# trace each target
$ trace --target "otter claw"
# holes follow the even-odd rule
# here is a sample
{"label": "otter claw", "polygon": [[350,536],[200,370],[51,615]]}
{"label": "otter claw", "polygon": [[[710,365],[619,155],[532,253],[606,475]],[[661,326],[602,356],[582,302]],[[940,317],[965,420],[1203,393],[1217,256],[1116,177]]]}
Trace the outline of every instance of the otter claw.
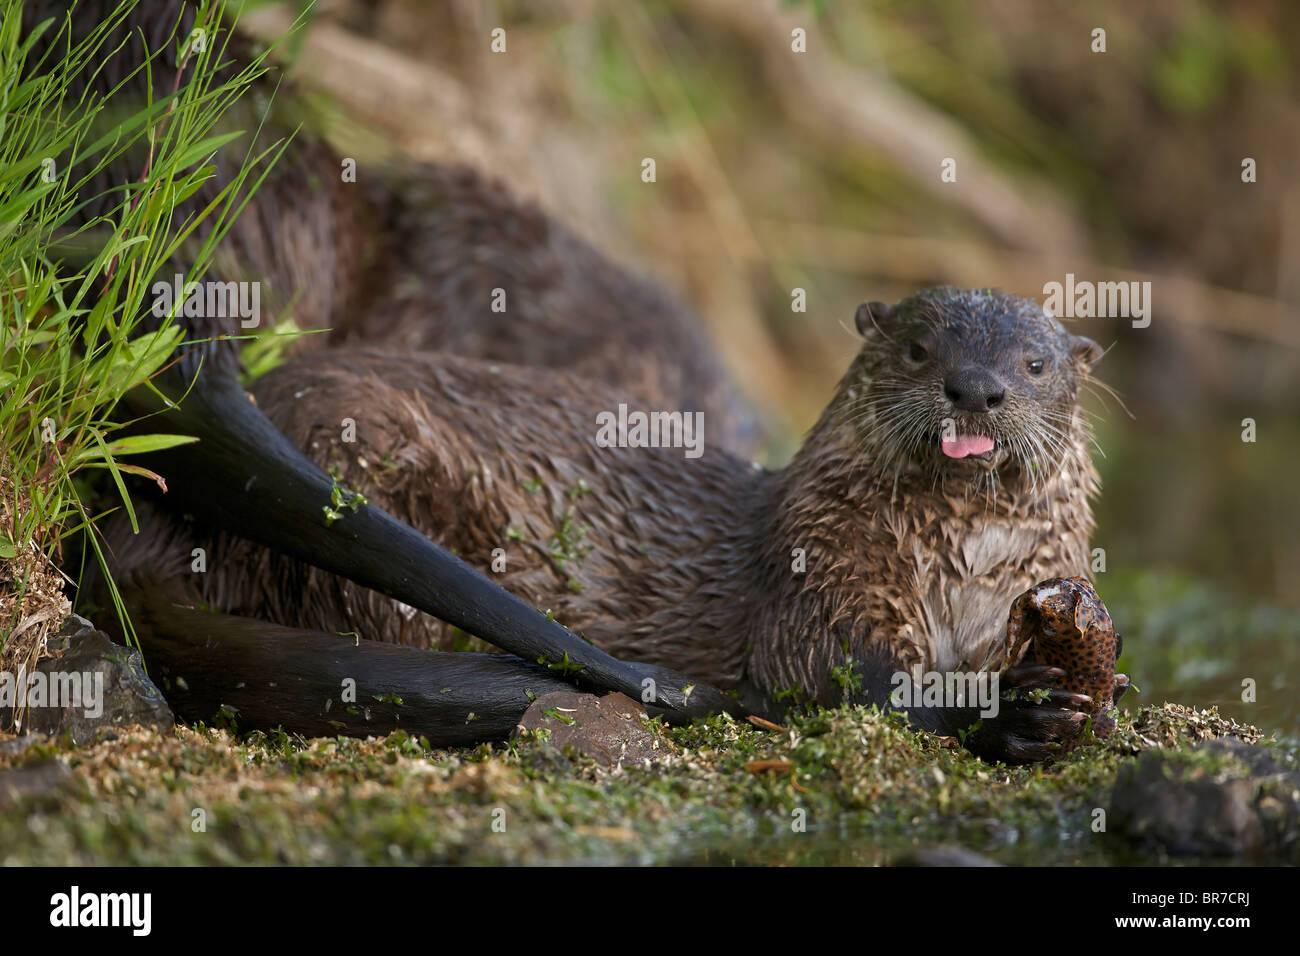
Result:
{"label": "otter claw", "polygon": [[1036,702],[1022,699],[1024,706],[1036,706],[1040,708],[1066,710],[1074,711],[1091,703],[1091,698],[1074,692],[1052,689],[1040,700]]}
{"label": "otter claw", "polygon": [[1052,688],[1057,682],[1067,676],[1067,672],[1060,668],[1048,665],[1025,665],[1009,668],[1000,675],[1000,681],[1011,687],[1030,689]]}
{"label": "otter claw", "polygon": [[1131,687],[1131,681],[1127,674],[1117,673],[1115,676],[1114,689],[1112,695],[1112,706],[1118,703],[1123,696]]}

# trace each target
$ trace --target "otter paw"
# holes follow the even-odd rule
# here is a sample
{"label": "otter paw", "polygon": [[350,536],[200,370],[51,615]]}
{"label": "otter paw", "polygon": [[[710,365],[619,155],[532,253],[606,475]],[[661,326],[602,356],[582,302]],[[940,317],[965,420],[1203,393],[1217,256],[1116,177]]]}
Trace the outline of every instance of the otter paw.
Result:
{"label": "otter paw", "polygon": [[965,745],[970,752],[986,761],[1013,764],[1040,762],[1064,752],[1077,740],[1087,722],[1087,715],[1081,708],[1092,701],[1083,695],[1052,689],[1040,703],[1025,700],[1003,701],[996,716],[982,720],[979,727],[965,737]]}

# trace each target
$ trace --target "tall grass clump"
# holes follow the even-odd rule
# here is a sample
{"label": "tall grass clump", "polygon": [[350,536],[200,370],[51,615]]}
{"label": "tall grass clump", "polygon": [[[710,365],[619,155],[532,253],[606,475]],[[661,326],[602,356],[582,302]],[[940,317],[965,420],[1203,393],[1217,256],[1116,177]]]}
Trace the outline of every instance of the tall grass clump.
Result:
{"label": "tall grass clump", "polygon": [[[151,310],[150,285],[162,266],[200,282],[220,240],[284,146],[280,143],[255,153],[256,130],[221,130],[220,118],[264,71],[265,53],[239,69],[223,57],[230,34],[222,0],[199,3],[193,29],[182,35],[179,22],[161,49],[147,51],[125,79],[101,95],[87,79],[113,53],[136,0],[124,0],[82,40],[71,29],[76,10],[23,31],[21,2],[8,2],[0,26],[0,415],[0,669],[14,673],[38,660],[47,635],[57,628],[69,610],[58,571],[70,536],[84,534],[83,562],[93,557],[108,576],[96,523],[107,511],[92,512],[90,486],[107,485],[114,504],[136,520],[123,474],[163,479],[130,461],[130,456],[192,440],[171,434],[122,434],[113,410],[128,390],[153,387],[151,380],[186,343],[172,316],[141,326]],[[240,166],[225,184],[216,183],[212,156],[228,144],[245,150]],[[131,633],[115,588],[111,590],[126,633]]]}

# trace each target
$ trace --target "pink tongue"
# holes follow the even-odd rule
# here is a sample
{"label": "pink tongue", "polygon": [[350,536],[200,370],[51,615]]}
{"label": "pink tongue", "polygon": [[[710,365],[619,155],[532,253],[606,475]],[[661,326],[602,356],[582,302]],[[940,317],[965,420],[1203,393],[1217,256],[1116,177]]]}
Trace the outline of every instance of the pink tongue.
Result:
{"label": "pink tongue", "polygon": [[943,452],[946,456],[956,459],[982,454],[992,450],[994,446],[994,440],[990,437],[978,435],[958,435],[953,441],[942,441],[941,446]]}

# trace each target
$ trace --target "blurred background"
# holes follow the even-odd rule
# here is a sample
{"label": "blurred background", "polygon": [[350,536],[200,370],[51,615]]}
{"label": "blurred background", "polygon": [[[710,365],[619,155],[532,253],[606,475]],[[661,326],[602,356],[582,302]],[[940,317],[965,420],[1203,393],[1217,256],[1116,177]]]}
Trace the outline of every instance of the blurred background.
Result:
{"label": "blurred background", "polygon": [[[305,120],[360,163],[403,156],[468,163],[495,174],[620,260],[656,277],[691,301],[772,432],[764,462],[782,465],[825,403],[857,346],[850,316],[864,299],[896,300],[925,285],[994,286],[1042,300],[1047,281],[1150,281],[1153,319],[1144,330],[1116,318],[1077,322],[1108,350],[1098,376],[1119,395],[1087,395],[1104,458],[1095,546],[1106,550],[1106,571],[1094,577],[1127,643],[1123,666],[1143,692],[1125,703],[1218,704],[1226,714],[1294,737],[1300,735],[1300,414],[1300,5],[1285,0],[1101,2],[714,0],[602,4],[588,0],[321,0],[286,55],[307,104]],[[298,4],[247,3],[242,23],[253,36],[279,37],[300,12]],[[640,181],[642,158],[656,159],[657,183]],[[940,162],[956,159],[957,182],[940,182]],[[807,312],[791,311],[792,289],[807,290]],[[506,52],[491,52],[492,29],[505,28]],[[791,52],[794,29],[806,30],[807,53]],[[1242,182],[1244,158],[1255,160],[1257,182]],[[1245,418],[1256,422],[1256,442],[1242,441]],[[1257,700],[1242,701],[1243,679],[1255,682]],[[1105,30],[1105,52],[1094,52],[1096,28]]]}

